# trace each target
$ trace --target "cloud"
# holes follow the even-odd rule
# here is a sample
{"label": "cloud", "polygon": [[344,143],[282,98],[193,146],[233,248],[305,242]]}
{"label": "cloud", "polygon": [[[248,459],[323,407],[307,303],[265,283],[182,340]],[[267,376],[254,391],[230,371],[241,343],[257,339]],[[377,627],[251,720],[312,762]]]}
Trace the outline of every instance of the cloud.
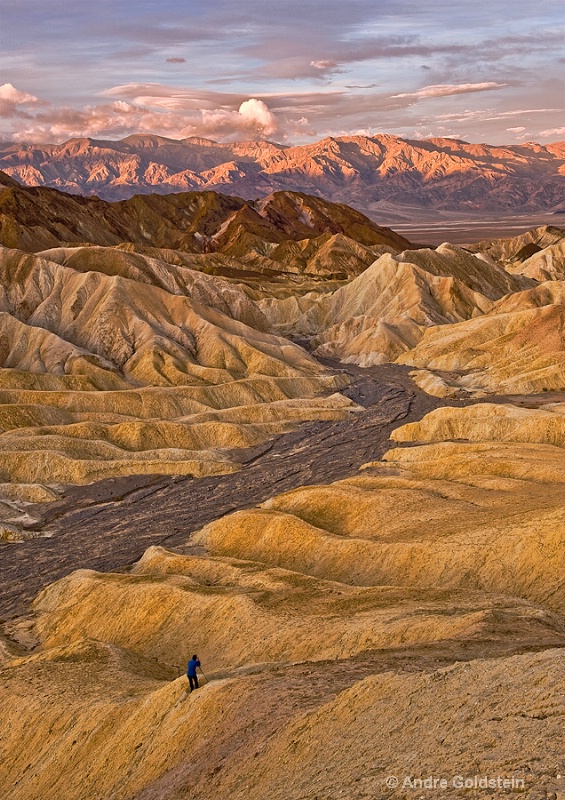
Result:
{"label": "cloud", "polygon": [[[278,138],[280,142],[291,137],[312,138],[379,126],[386,129],[385,113],[409,109],[416,102],[412,93],[404,93],[398,98],[384,92],[336,90],[274,93],[250,97],[238,93],[186,88],[164,84],[132,82],[107,89],[100,93],[109,101],[78,108],[49,106],[29,115],[26,125],[17,125],[10,137],[22,141],[60,141],[70,137],[118,138],[133,133],[154,133],[173,138],[200,136],[224,140]],[[335,123],[339,118],[339,132]],[[448,87],[450,91],[461,87]]]}
{"label": "cloud", "polygon": [[[245,63],[249,57],[262,63],[250,71],[243,70],[241,76],[247,80],[319,78],[315,70],[332,75],[361,68],[367,62],[375,62],[375,67],[391,71],[383,62],[397,61],[401,70],[416,59],[425,59],[427,63],[419,68],[429,71],[435,68],[440,73],[476,74],[486,65],[521,57],[520,64],[524,63],[523,54],[527,51],[529,59],[536,53],[545,53],[561,45],[562,37],[557,30],[543,30],[502,36],[492,33],[492,28],[485,26],[484,34],[474,40],[469,37],[464,40],[441,33],[423,38],[417,33],[397,32],[378,33],[379,21],[359,26],[348,17],[349,3],[342,3],[340,22],[335,12],[330,23],[321,17],[309,27],[297,28],[293,21],[281,20],[276,30],[263,26],[257,27],[257,35],[250,44],[243,44],[237,47],[241,62]],[[442,29],[449,32],[449,27],[442,18]],[[413,18],[414,8],[406,12]],[[286,35],[281,30],[289,30]]]}
{"label": "cloud", "polygon": [[467,110],[463,112],[440,115],[435,119],[446,122],[486,122],[501,121],[515,116],[530,115],[540,116],[546,114],[558,112],[559,109],[546,108],[532,109],[518,109],[506,111],[499,111],[489,108],[490,109],[471,110]]}
{"label": "cloud", "polygon": [[507,84],[492,82],[484,82],[480,83],[467,83],[455,85],[446,84],[425,86],[414,92],[396,94],[390,97],[399,99],[403,98],[416,100],[476,92],[487,91],[504,88]]}
{"label": "cloud", "polygon": [[38,98],[32,95],[18,91],[11,83],[8,83],[0,85],[0,100],[16,104],[23,104],[36,103],[38,102]]}
{"label": "cloud", "polygon": [[[195,88],[155,82],[132,81],[99,91],[93,102],[80,106],[47,104],[10,86],[0,94],[12,103],[11,121],[4,128],[3,137],[19,141],[60,142],[71,137],[118,139],[133,133],[150,133],[176,139],[198,136],[224,141],[273,138],[294,143],[330,136],[347,135],[356,130],[382,131],[411,136],[413,130],[430,131],[432,135],[450,136],[478,141],[490,141],[491,132],[499,127],[499,138],[510,133],[518,137],[521,131],[506,130],[506,125],[520,124],[514,115],[537,116],[536,127],[550,127],[551,122],[543,116],[553,109],[533,109],[528,106],[514,110],[480,109],[473,108],[471,97],[485,91],[501,89],[506,85],[499,81],[434,83],[413,91],[386,92],[374,84],[346,85],[331,87],[310,83],[308,91],[287,91],[295,83],[287,83],[285,91],[250,94],[209,88]],[[435,106],[426,116],[415,111],[422,102],[453,95],[466,95],[467,110],[456,112],[457,104],[451,103],[450,113],[437,115]],[[332,59],[322,59],[312,70],[323,74],[325,69],[332,69]],[[507,105],[511,98],[508,92],[496,94]],[[28,104],[13,106],[16,101]],[[533,125],[529,119],[524,124]]]}
{"label": "cloud", "polygon": [[263,101],[252,98],[243,102],[237,111],[232,111],[224,109],[202,110],[200,119],[192,120],[181,131],[183,137],[196,135],[219,138],[225,140],[229,140],[245,138],[260,139],[273,135],[278,129],[278,123],[276,118]]}
{"label": "cloud", "polygon": [[249,123],[252,127],[256,127],[262,130],[265,135],[272,135],[277,129],[277,123],[276,119],[265,103],[261,100],[252,98],[243,102],[239,108],[238,113],[244,121]]}
{"label": "cloud", "polygon": [[19,107],[40,104],[40,100],[35,96],[18,90],[10,83],[0,85],[0,116],[6,117],[17,116],[27,116],[27,112],[22,112]]}
{"label": "cloud", "polygon": [[263,55],[265,62],[261,66],[243,74],[240,78],[247,83],[252,82],[291,79],[289,80],[306,79],[313,79],[317,81],[342,72],[335,60],[323,58],[313,59],[310,54],[282,57],[274,59],[272,54],[268,57]]}
{"label": "cloud", "polygon": [[526,130],[526,129],[527,128],[518,126],[519,127],[513,127],[507,128],[505,129],[509,132],[520,133]]}
{"label": "cloud", "polygon": [[333,68],[337,66],[337,62],[333,60],[314,60],[310,62],[310,66],[314,67],[316,69],[321,70],[325,70]]}
{"label": "cloud", "polygon": [[249,96],[243,93],[221,92],[203,89],[186,88],[159,83],[142,82],[132,82],[112,87],[101,92],[101,96],[113,98],[124,98],[138,105],[162,108],[192,110],[207,108],[227,107],[233,109],[237,108]]}
{"label": "cloud", "polygon": [[[222,108],[234,112],[250,97],[241,93],[175,87],[167,84],[145,83],[131,83],[117,86],[100,93],[105,97],[126,99],[136,105],[153,108],[181,111],[188,111],[206,109],[212,110]],[[365,107],[364,98],[370,97],[373,103],[376,95],[355,95],[343,90],[329,91],[279,92],[256,94],[255,99],[260,100],[275,112],[282,111],[292,114],[303,114],[303,109],[316,113],[323,113],[325,109],[333,109],[341,104],[356,106],[362,111]]]}
{"label": "cloud", "polygon": [[136,133],[156,133],[178,139],[194,136],[203,136],[226,140],[241,139],[262,139],[272,135],[280,128],[277,118],[264,101],[254,98],[249,98],[242,101],[237,109],[221,108],[202,108],[186,111],[182,109],[152,108],[122,99],[117,99],[112,102],[87,106],[81,109],[66,107],[47,107],[32,115],[28,115],[25,127],[21,127],[14,135],[15,140],[42,142],[59,141],[72,137],[118,137]]}
{"label": "cloud", "polygon": [[559,128],[554,128],[542,131],[537,135],[540,137],[548,137],[561,136],[565,135],[565,127],[561,127]]}
{"label": "cloud", "polygon": [[[280,34],[241,48],[243,55],[261,61],[261,65],[242,75],[247,80],[318,78],[342,73],[366,62],[432,57],[440,53],[459,54],[467,49],[467,45],[457,43],[440,45],[424,44],[413,34],[379,36],[363,34],[349,38],[345,36],[328,41],[314,32],[310,37],[295,31],[287,37]],[[293,43],[290,49],[287,41],[292,35]]]}
{"label": "cloud", "polygon": [[409,107],[410,101],[391,99],[386,93],[364,92],[355,93],[347,90],[272,93],[251,97],[236,93],[186,88],[154,83],[129,83],[104,90],[101,94],[108,101],[79,108],[50,106],[32,115],[27,124],[18,126],[9,137],[22,141],[61,141],[65,138],[76,136],[115,138],[138,132],[149,132],[175,138],[203,136],[225,140],[277,137],[280,141],[292,136],[313,138],[333,131],[336,117],[340,118],[340,127],[350,124],[352,130],[373,125],[374,115],[385,110]]}
{"label": "cloud", "polygon": [[[482,5],[473,0],[422,2],[413,0],[318,0],[215,0],[206,4],[192,0],[146,0],[135,5],[108,0],[70,5],[68,0],[3,0],[3,80],[32,93],[0,100],[2,112],[6,114],[0,137],[35,137],[35,132],[48,139],[79,134],[113,138],[154,125],[153,132],[174,136],[185,130],[209,131],[211,138],[263,136],[314,138],[362,129],[410,134],[415,129],[437,132],[442,124],[435,111],[460,112],[447,122],[449,133],[478,141],[516,139],[520,134],[506,130],[507,123],[528,125],[528,130],[558,130],[563,121],[557,114],[505,119],[499,112],[560,104],[563,95],[562,0],[532,4],[531,0],[494,0]],[[277,121],[275,134],[272,119],[239,109],[250,98],[263,102]],[[174,74],[190,74],[197,87],[163,86]],[[51,107],[32,102],[35,96],[51,100]],[[117,83],[123,84],[106,94],[100,93]],[[492,108],[484,113],[485,97]]]}

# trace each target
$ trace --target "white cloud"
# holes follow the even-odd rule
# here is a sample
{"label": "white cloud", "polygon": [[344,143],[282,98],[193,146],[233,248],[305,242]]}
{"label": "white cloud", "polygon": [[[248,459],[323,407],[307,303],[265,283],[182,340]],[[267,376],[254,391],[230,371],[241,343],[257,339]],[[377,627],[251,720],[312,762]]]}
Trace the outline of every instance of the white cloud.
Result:
{"label": "white cloud", "polygon": [[266,104],[261,100],[252,98],[243,102],[239,107],[238,114],[242,117],[244,121],[248,122],[254,127],[258,127],[266,135],[272,135],[277,129],[277,120]]}
{"label": "white cloud", "polygon": [[548,137],[561,136],[565,135],[565,127],[561,127],[559,128],[554,128],[542,131],[538,135],[541,137]]}
{"label": "white cloud", "polygon": [[520,133],[526,130],[526,129],[527,128],[518,126],[519,127],[512,127],[505,129],[509,132]]}
{"label": "white cloud", "polygon": [[494,82],[483,82],[481,83],[468,83],[456,85],[443,84],[426,86],[414,92],[404,93],[392,95],[394,99],[404,98],[409,99],[422,99],[447,96],[498,89],[505,87],[507,85]]}

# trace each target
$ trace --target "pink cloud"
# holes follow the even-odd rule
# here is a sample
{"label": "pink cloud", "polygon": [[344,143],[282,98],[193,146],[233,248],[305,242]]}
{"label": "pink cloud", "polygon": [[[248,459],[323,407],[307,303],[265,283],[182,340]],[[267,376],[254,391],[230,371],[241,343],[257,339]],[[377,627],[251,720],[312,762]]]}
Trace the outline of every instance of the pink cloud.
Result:
{"label": "pink cloud", "polygon": [[561,136],[565,135],[565,127],[555,128],[549,129],[542,131],[538,134],[541,137],[548,137]]}
{"label": "pink cloud", "polygon": [[28,124],[13,135],[16,140],[41,142],[56,141],[72,137],[107,137],[127,135],[133,133],[157,133],[174,138],[186,138],[192,136],[201,136],[228,140],[243,138],[263,138],[273,135],[279,127],[277,118],[262,100],[251,98],[242,102],[237,110],[221,108],[186,111],[173,108],[152,108],[121,99],[108,103],[76,109],[66,107],[56,108],[50,107],[28,117]]}
{"label": "pink cloud", "polygon": [[337,62],[333,60],[314,60],[310,62],[310,66],[320,70],[325,70],[337,67]]}
{"label": "pink cloud", "polygon": [[22,112],[20,106],[36,105],[42,103],[39,99],[33,95],[19,91],[10,83],[0,85],[0,116],[6,117],[15,116],[27,116],[27,112]]}
{"label": "pink cloud", "polygon": [[445,85],[447,84],[425,86],[414,92],[404,93],[392,95],[392,98],[421,99],[456,95],[474,92],[486,91],[503,88],[507,85],[494,82],[483,82],[481,83],[470,83],[455,85]]}

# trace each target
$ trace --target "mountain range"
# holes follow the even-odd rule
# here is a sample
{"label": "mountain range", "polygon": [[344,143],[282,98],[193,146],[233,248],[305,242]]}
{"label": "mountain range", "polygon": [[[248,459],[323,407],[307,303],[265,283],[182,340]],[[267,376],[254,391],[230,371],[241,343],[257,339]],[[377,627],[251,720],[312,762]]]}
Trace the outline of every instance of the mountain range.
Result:
{"label": "mountain range", "polygon": [[36,144],[6,143],[0,146],[0,169],[27,186],[47,186],[75,194],[94,195],[110,201],[122,200],[138,194],[212,190],[249,199],[264,197],[276,191],[301,191],[368,211],[391,209],[434,209],[464,214],[565,213],[565,141],[544,145],[533,142],[504,146],[492,146],[445,138],[418,141],[382,134],[371,137],[358,136],[329,137],[309,145],[291,146],[264,141],[221,143],[197,137],[175,140],[153,135],[133,135],[119,141],[75,138],[61,144]]}

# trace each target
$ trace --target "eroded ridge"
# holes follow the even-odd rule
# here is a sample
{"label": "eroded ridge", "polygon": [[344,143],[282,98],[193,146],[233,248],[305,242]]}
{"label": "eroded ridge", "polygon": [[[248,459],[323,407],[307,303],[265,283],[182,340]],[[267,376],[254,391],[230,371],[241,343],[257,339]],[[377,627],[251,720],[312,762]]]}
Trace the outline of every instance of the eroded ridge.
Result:
{"label": "eroded ridge", "polygon": [[[345,786],[354,799],[387,796],[390,775],[449,777],[446,797],[482,797],[481,790],[454,785],[453,776],[495,776],[523,781],[523,797],[561,792],[559,767],[565,634],[564,553],[565,414],[562,403],[535,409],[486,404],[460,408],[440,408],[392,432],[397,446],[347,479],[293,489],[207,525],[187,543],[184,553],[151,546],[127,575],[80,570],[47,587],[35,600],[33,618],[8,625],[3,646],[3,704],[8,722],[3,731],[10,800],[37,797],[193,798],[338,796]],[[199,652],[209,682],[189,696],[182,671],[188,651]]]}

